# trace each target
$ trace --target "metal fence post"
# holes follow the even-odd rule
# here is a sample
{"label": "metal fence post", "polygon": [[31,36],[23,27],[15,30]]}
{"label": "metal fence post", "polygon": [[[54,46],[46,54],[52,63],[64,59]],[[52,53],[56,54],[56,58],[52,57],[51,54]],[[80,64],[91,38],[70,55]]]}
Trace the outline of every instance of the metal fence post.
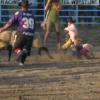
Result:
{"label": "metal fence post", "polygon": [[0,1],[0,23],[1,21],[1,0]]}
{"label": "metal fence post", "polygon": [[[44,19],[46,14],[45,12],[45,9],[44,10]],[[46,1],[44,0],[44,9],[45,7],[45,5]]]}

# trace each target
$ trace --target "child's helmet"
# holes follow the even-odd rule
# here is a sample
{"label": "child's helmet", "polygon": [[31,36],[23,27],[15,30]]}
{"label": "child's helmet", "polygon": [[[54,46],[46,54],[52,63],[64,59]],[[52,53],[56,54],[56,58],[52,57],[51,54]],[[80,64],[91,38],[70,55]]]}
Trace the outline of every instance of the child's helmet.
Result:
{"label": "child's helmet", "polygon": [[72,17],[71,17],[67,19],[67,23],[68,22],[74,23],[74,21]]}

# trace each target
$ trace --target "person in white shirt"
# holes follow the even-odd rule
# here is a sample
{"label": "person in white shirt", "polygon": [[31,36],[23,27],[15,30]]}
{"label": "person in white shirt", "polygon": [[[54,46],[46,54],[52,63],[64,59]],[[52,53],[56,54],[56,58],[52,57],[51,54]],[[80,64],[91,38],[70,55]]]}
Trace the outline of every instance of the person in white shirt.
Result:
{"label": "person in white shirt", "polygon": [[77,45],[79,41],[78,40],[78,32],[73,20],[71,19],[73,18],[69,18],[67,23],[68,25],[69,26],[65,27],[64,31],[65,31],[68,36],[68,37],[65,42],[62,46],[62,49],[67,49],[71,47],[71,44]]}

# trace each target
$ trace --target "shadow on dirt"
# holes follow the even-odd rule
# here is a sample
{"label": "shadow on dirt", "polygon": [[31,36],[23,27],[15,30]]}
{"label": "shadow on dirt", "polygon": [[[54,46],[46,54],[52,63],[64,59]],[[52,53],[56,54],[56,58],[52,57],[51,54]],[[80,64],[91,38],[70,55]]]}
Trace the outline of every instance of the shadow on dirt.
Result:
{"label": "shadow on dirt", "polygon": [[68,61],[64,62],[60,61],[62,62],[48,62],[44,63],[43,61],[43,63],[39,63],[25,64],[24,66],[20,66],[17,64],[10,63],[8,64],[0,64],[0,70],[13,70],[26,69],[26,70],[29,69],[38,69],[36,70],[40,69],[38,70],[44,70],[50,68],[55,68],[62,69],[66,68],[64,69],[68,68],[81,67],[79,68],[84,67],[93,67],[100,66],[100,60],[98,59],[99,60],[95,59],[85,59],[87,60],[70,61],[66,62]]}

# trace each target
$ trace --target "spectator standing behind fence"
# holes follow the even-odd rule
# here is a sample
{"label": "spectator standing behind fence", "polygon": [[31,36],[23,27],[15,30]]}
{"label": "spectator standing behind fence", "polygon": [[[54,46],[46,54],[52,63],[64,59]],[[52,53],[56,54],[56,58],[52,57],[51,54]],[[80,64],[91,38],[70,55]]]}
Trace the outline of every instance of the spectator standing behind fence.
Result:
{"label": "spectator standing behind fence", "polygon": [[22,0],[21,4],[20,2],[21,9],[17,12],[15,14],[7,23],[8,24],[5,24],[1,29],[0,27],[0,32],[2,32],[8,28],[9,27],[13,25],[17,25],[17,36],[16,41],[14,45],[14,51],[17,55],[17,60],[19,63],[19,65],[23,65],[26,59],[26,57],[30,55],[31,48],[33,40],[35,28],[35,21],[34,16],[31,11],[28,10],[29,6],[29,4],[27,0]]}
{"label": "spectator standing behind fence", "polygon": [[48,12],[49,9],[49,13],[47,17],[46,28],[46,32],[44,36],[44,44],[46,47],[48,39],[48,38],[51,32],[51,30],[54,26],[56,33],[57,38],[56,36],[57,40],[57,47],[60,48],[60,22],[59,15],[59,11],[61,7],[61,4],[59,0],[48,0],[45,7],[46,12]]}

